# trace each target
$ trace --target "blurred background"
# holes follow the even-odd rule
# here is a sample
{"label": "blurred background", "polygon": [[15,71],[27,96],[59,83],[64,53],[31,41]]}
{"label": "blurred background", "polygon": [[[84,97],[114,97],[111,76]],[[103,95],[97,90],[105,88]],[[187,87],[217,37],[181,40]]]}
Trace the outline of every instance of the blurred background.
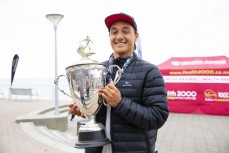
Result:
{"label": "blurred background", "polygon": [[[65,15],[57,27],[58,74],[65,74],[65,68],[70,65],[80,58],[76,50],[79,46],[80,41],[89,36],[93,42],[92,51],[97,53],[91,57],[100,62],[106,60],[112,52],[110,45],[108,31],[104,23],[105,17],[111,14],[122,12],[129,14],[134,17],[137,23],[141,41],[142,58],[157,65],[165,61],[171,57],[210,56],[217,56],[222,55],[229,56],[229,1],[225,0],[164,0],[160,1],[154,0],[125,0],[121,1],[115,0],[67,0],[36,0],[32,1],[28,0],[0,0],[0,79],[0,88],[7,95],[10,84],[11,68],[13,56],[17,53],[20,58],[14,80],[13,86],[17,87],[22,86],[28,86],[37,89],[40,94],[42,99],[49,99],[53,97],[54,63],[54,31],[53,26],[44,15],[54,13]],[[64,88],[68,85],[63,82]],[[44,92],[44,86],[48,91]],[[44,96],[48,92],[49,94]]]}

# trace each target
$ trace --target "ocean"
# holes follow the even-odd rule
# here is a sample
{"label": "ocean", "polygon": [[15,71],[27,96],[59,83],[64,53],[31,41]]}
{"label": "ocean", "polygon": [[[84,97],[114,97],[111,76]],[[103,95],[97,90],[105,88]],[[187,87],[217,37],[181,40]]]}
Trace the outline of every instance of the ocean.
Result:
{"label": "ocean", "polygon": [[[12,85],[12,88],[31,88],[38,93],[38,98],[41,100],[54,100],[55,96],[55,92],[54,90],[55,88],[54,79],[47,79],[41,78],[37,79],[33,78],[15,78]],[[4,99],[8,99],[9,95],[10,81],[10,79],[1,79],[0,77],[0,92],[3,92],[4,96]],[[59,83],[58,83],[61,90],[63,90],[67,93],[70,94],[70,90],[69,89],[67,80],[63,77],[59,79]],[[59,91],[58,94],[59,100],[66,100],[71,101],[72,99],[66,95]],[[0,100],[2,97],[3,96],[0,96]],[[20,98],[18,95],[18,99]],[[25,98],[24,95],[23,97]],[[36,98],[35,96],[34,98]]]}

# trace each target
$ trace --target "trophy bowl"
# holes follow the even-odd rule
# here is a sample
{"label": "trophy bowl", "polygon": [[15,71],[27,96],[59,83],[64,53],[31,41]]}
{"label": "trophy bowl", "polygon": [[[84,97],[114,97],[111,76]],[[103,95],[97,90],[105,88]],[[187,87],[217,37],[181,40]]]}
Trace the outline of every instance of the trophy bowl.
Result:
{"label": "trophy bowl", "polygon": [[69,67],[66,68],[66,73],[69,84],[69,87],[73,101],[75,102],[77,106],[80,110],[85,116],[87,120],[86,124],[84,125],[80,125],[78,133],[78,142],[76,142],[75,147],[77,148],[81,148],[101,146],[105,145],[110,143],[109,139],[107,139],[105,134],[104,127],[101,123],[96,123],[95,119],[94,118],[95,115],[99,110],[102,104],[103,104],[102,99],[99,99],[98,94],[99,87],[103,84],[105,80],[106,68],[102,64],[94,63],[88,63],[82,64],[78,65],[73,65]]}
{"label": "trophy bowl", "polygon": [[[82,59],[78,61],[74,64],[65,68],[71,96],[67,94],[67,95],[71,97],[73,101],[84,115],[86,119],[86,123],[84,125],[80,125],[78,132],[78,140],[75,144],[75,148],[81,148],[94,147],[103,146],[109,144],[110,140],[106,137],[104,127],[101,123],[97,123],[94,118],[103,103],[103,99],[98,97],[98,92],[101,85],[105,83],[106,67],[102,64],[88,58],[93,54],[89,45],[91,41],[88,36],[84,41],[83,39],[84,44],[80,44],[79,48],[77,50],[78,54],[82,55]],[[55,84],[58,86],[58,81],[59,77],[64,75],[60,75],[55,81]],[[66,95],[65,91],[58,89]],[[89,51],[84,50],[89,47]]]}

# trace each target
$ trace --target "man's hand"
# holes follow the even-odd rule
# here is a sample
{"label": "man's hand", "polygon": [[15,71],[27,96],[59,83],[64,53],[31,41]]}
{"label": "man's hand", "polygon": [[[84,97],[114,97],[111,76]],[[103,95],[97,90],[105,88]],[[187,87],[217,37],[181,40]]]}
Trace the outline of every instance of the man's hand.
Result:
{"label": "man's hand", "polygon": [[116,87],[112,81],[111,83],[110,83],[106,86],[104,87],[102,86],[99,91],[99,96],[103,96],[102,97],[107,103],[108,104],[112,107],[115,108],[117,107],[121,100],[122,99],[120,91]]}
{"label": "man's hand", "polygon": [[69,114],[80,116],[83,117],[85,116],[80,112],[80,110],[77,106],[76,104],[70,104],[69,106],[68,104],[69,110],[68,109]]}

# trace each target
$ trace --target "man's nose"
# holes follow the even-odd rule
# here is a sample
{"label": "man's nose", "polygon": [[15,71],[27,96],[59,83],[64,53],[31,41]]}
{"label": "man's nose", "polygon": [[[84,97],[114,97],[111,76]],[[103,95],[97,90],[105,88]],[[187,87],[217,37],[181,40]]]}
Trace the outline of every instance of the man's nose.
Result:
{"label": "man's nose", "polygon": [[120,31],[117,35],[117,39],[120,40],[124,39],[123,38],[123,35]]}

